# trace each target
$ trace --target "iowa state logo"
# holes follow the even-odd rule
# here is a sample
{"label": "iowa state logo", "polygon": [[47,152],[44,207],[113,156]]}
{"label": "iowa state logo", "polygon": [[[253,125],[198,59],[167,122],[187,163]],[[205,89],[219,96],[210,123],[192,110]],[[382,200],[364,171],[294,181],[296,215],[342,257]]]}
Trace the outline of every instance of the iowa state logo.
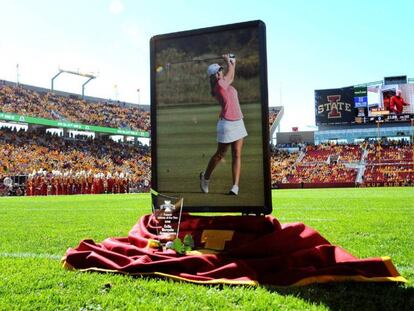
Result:
{"label": "iowa state logo", "polygon": [[328,119],[331,119],[342,118],[342,111],[351,112],[351,104],[347,103],[341,102],[341,95],[328,95],[327,98],[328,102],[323,104],[318,105],[318,114],[322,114],[326,112],[328,112],[327,117],[328,115]]}

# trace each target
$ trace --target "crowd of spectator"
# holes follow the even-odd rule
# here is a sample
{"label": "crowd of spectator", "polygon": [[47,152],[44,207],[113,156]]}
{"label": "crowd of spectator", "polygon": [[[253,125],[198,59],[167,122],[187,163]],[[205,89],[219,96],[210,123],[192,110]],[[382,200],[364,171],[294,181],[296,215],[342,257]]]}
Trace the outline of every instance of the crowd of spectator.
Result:
{"label": "crowd of spectator", "polygon": [[[16,190],[16,195],[58,195],[65,194],[122,193],[134,191],[147,191],[150,186],[150,160],[149,147],[124,143],[118,143],[108,138],[89,138],[77,139],[48,134],[44,130],[16,131],[8,129],[0,129],[0,182],[10,176],[25,176],[25,187]],[[374,143],[359,145],[335,145],[307,146],[303,148],[274,148],[271,157],[272,186],[276,188],[281,184],[313,184],[356,183],[357,169],[356,164],[366,166],[362,180],[362,186],[395,185],[413,185],[414,175],[414,165],[412,145],[406,142],[394,143],[387,142],[379,144]],[[361,159],[364,150],[368,150],[366,158]],[[336,155],[336,161],[326,161]],[[2,183],[0,192],[7,190]]]}
{"label": "crowd of spectator", "polygon": [[288,183],[312,183],[316,184],[323,183],[354,183],[357,175],[357,170],[348,168],[343,164],[318,164],[305,165],[297,165],[291,174],[287,176]]}
{"label": "crowd of spectator", "polygon": [[336,160],[328,163],[329,157],[336,155],[340,158],[351,160],[355,160],[357,149],[359,157],[362,155],[362,151],[358,150],[359,146],[333,146],[329,145],[317,146],[308,145],[304,150],[304,154],[302,160],[298,162],[299,152],[289,153],[283,150],[277,149],[272,153],[271,167],[272,173],[272,183],[273,187],[277,187],[277,185],[281,183],[285,184],[289,183],[293,184],[300,183],[354,183],[357,175],[357,170],[346,167],[344,163]]}
{"label": "crowd of spectator", "polygon": [[[49,186],[55,180],[85,180],[99,179],[103,181],[128,179],[128,188],[144,190],[149,188],[150,176],[150,156],[149,147],[120,143],[114,141],[108,138],[88,138],[81,140],[44,133],[44,130],[30,131],[14,131],[2,128],[0,132],[0,181],[6,177],[22,175],[28,176],[28,180],[38,181],[39,177]],[[123,190],[110,190],[107,186],[107,191],[114,192]],[[91,191],[90,185],[87,190]]]}
{"label": "crowd of spectator", "polygon": [[383,185],[414,186],[414,164],[393,164],[391,165],[371,165],[367,166],[365,172],[364,177],[364,184],[368,186],[374,186],[378,184]]}
{"label": "crowd of spectator", "polygon": [[367,147],[367,165],[363,177],[364,185],[368,186],[387,185],[399,185],[403,186],[410,185],[414,185],[414,156],[413,147],[409,141],[391,141],[385,140],[368,146]]}
{"label": "crowd of spectator", "polygon": [[135,130],[141,130],[146,131],[150,130],[150,119],[149,112],[139,108],[128,107],[120,103],[100,102],[87,101],[76,97],[58,95],[50,92],[39,92],[20,86],[13,86],[0,84],[0,112],[13,113],[26,116],[38,117],[42,118],[107,127]]}
{"label": "crowd of spectator", "polygon": [[335,157],[336,161],[343,162],[359,162],[361,159],[363,151],[362,147],[360,145],[344,144],[346,145],[324,144],[318,145],[308,145],[306,150],[306,154],[303,159],[303,163],[328,162],[330,159],[330,157]]}
{"label": "crowd of spectator", "polygon": [[[12,176],[25,176],[25,187],[15,189],[17,195],[46,195],[108,193],[123,193],[133,191],[147,191],[150,186],[150,158],[149,147],[116,142],[108,138],[63,137],[46,133],[44,129],[25,131],[13,131],[9,129],[0,129],[0,182]],[[385,185],[413,185],[414,175],[414,157],[412,144],[408,141],[393,141],[386,140],[379,142],[364,142],[360,144],[322,144],[318,145],[290,144],[273,148],[271,158],[272,187],[276,187],[280,184],[355,183],[358,171],[357,166],[366,165],[361,183],[366,186]],[[148,111],[105,102],[96,102],[86,101],[78,98],[58,95],[48,92],[35,91],[24,87],[0,84],[0,111],[57,120],[136,130],[150,130],[150,119]],[[270,127],[277,118],[277,110],[271,110],[269,120]],[[8,189],[2,182],[0,186],[0,194]]]}
{"label": "crowd of spectator", "polygon": [[289,152],[285,150],[281,149],[276,149],[272,152],[271,159],[271,169],[272,187],[275,188],[278,183],[287,183],[288,181],[287,177],[293,174],[295,169],[294,165],[298,158],[300,153],[298,152]]}
{"label": "crowd of spectator", "polygon": [[374,144],[367,146],[368,154],[367,163],[394,163],[413,162],[413,149],[412,145],[407,142],[403,141],[397,142],[388,142],[386,141],[379,144]]}
{"label": "crowd of spectator", "polygon": [[[275,148],[272,153],[271,165],[272,181],[273,188],[281,184],[287,184],[308,183],[312,184],[325,183],[356,183],[359,168],[366,166],[362,180],[362,186],[391,185],[413,185],[414,175],[414,162],[413,147],[411,143],[407,141],[401,141],[397,142],[385,140],[379,144],[375,142],[370,143],[367,141],[355,145],[349,144],[340,145],[328,144],[323,144],[315,146],[309,145],[298,152],[292,153],[285,151],[281,148]],[[363,156],[366,149],[367,155]]]}

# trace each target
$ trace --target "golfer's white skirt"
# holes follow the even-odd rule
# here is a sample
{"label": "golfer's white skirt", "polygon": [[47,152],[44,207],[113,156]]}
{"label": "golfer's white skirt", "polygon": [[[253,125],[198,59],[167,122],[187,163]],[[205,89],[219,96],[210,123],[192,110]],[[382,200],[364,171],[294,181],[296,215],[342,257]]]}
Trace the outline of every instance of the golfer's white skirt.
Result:
{"label": "golfer's white skirt", "polygon": [[217,124],[217,141],[220,143],[231,143],[247,136],[248,135],[244,124],[243,119],[242,119],[235,121],[231,121],[223,119],[220,119]]}

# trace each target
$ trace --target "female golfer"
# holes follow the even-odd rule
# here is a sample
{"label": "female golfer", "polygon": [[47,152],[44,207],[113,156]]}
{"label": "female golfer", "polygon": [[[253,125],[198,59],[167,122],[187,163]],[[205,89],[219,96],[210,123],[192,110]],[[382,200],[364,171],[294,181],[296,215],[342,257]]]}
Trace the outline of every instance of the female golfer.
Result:
{"label": "female golfer", "polygon": [[233,195],[238,195],[239,191],[239,183],[241,167],[241,155],[243,144],[243,138],[247,136],[247,132],[245,128],[238,98],[237,90],[231,85],[234,79],[236,62],[235,58],[231,58],[227,53],[223,58],[227,64],[227,72],[224,73],[223,68],[218,64],[211,64],[208,68],[207,72],[210,79],[211,92],[212,96],[216,98],[221,106],[221,111],[217,125],[217,139],[218,145],[217,150],[211,158],[205,171],[200,173],[200,188],[204,193],[208,193],[208,188],[211,175],[217,165],[224,157],[229,146],[231,146],[232,154],[232,172],[233,184],[228,194]]}

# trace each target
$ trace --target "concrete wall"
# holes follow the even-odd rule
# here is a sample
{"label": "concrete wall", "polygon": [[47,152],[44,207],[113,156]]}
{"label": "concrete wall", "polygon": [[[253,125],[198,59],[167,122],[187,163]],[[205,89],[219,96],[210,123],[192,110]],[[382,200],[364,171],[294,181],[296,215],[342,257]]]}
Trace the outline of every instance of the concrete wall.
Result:
{"label": "concrete wall", "polygon": [[296,132],[280,132],[276,134],[277,140],[277,144],[281,144],[300,143],[308,143],[313,144],[315,140],[314,139],[314,131],[300,131]]}

